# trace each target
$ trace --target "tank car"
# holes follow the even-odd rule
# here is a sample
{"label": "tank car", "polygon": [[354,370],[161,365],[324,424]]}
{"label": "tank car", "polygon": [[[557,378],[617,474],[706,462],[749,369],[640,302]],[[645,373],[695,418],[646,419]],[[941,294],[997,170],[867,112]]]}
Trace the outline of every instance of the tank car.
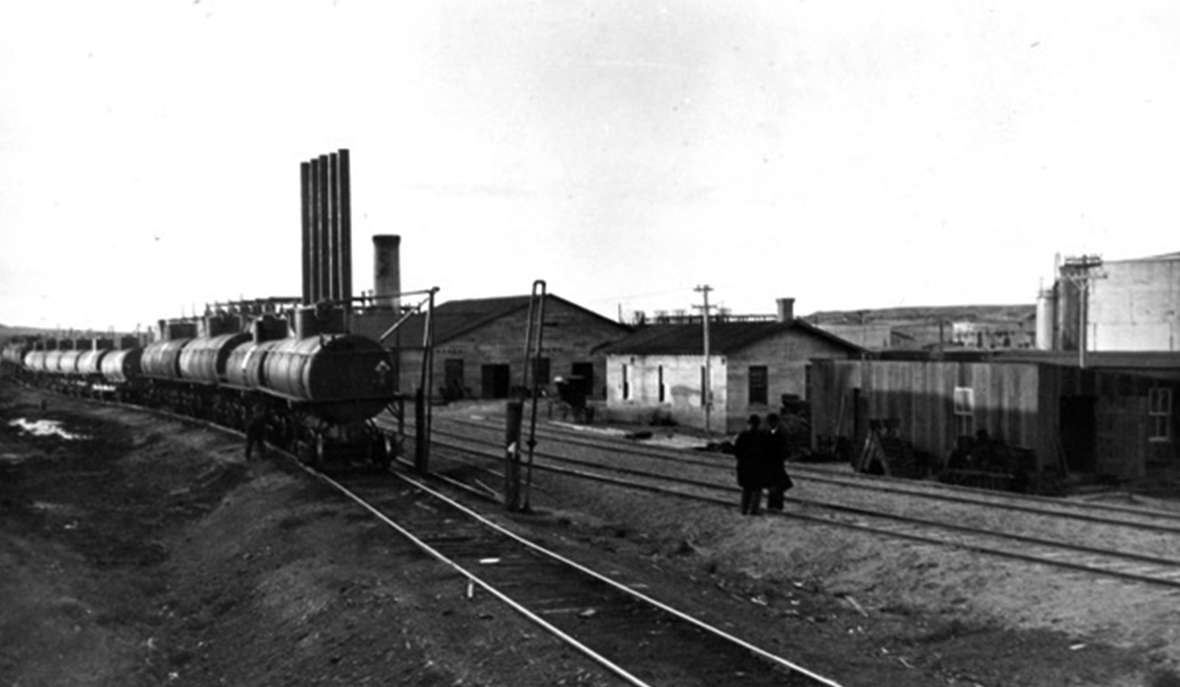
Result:
{"label": "tank car", "polygon": [[102,377],[105,382],[112,385],[121,385],[138,379],[142,376],[141,361],[144,349],[136,347],[110,351],[101,359],[100,368]]}
{"label": "tank car", "polygon": [[226,382],[227,362],[232,352],[243,344],[251,339],[251,335],[244,333],[228,333],[210,337],[202,337],[194,339],[181,349],[177,360],[180,377],[187,381],[206,384],[217,384]]}
{"label": "tank car", "polygon": [[180,363],[180,356],[182,351],[195,337],[180,338],[160,340],[152,343],[144,348],[140,362],[142,373],[145,377],[166,380],[181,380]]}
{"label": "tank car", "polygon": [[262,386],[267,392],[306,406],[312,414],[328,422],[343,424],[367,420],[380,412],[392,399],[392,369],[387,352],[375,341],[366,337],[349,334],[328,334],[281,340],[268,354],[263,362]]}

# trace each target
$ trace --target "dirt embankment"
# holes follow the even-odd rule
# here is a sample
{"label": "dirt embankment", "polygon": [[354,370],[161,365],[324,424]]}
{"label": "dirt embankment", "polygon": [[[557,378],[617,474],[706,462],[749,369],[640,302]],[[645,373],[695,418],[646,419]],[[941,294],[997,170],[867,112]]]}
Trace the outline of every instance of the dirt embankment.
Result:
{"label": "dirt embankment", "polygon": [[[276,462],[243,463],[240,439],[122,409],[104,408],[0,385],[0,609],[0,685],[44,685],[610,685],[618,683],[481,593],[469,599],[465,582],[404,543],[357,508]],[[850,536],[777,518],[749,519],[724,509],[550,478],[538,492],[539,514],[525,518],[495,514],[595,567],[645,581],[650,593],[851,685],[1067,685],[1175,687],[1170,629],[1151,625],[1174,610],[1127,605],[1122,587],[998,564],[975,556]],[[38,420],[56,420],[71,437],[34,435]],[[1107,616],[1098,602],[1074,603],[1071,593],[1105,597]]]}
{"label": "dirt embankment", "polygon": [[[38,393],[0,386],[0,609],[0,684],[21,686],[126,685],[301,685],[305,684],[490,685],[616,684],[579,656],[570,654],[484,594],[468,598],[466,583],[402,543],[354,507],[268,462],[245,466],[239,441],[226,435],[117,409],[97,409],[51,396],[43,412]],[[37,436],[9,422],[50,420],[75,437]]]}

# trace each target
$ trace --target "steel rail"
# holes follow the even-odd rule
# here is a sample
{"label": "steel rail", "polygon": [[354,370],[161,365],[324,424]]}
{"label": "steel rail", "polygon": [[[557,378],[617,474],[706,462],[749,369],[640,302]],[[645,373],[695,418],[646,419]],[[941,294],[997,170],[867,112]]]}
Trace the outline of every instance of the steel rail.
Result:
{"label": "steel rail", "polygon": [[[637,687],[651,687],[650,683],[645,682],[531,611],[425,542],[330,476],[313,469],[290,456],[301,470],[327,484],[357,504],[425,552],[452,569],[499,600],[524,617],[610,671],[628,683]],[[438,494],[413,480],[391,471],[393,475],[438,498]]]}
{"label": "steel rail", "polygon": [[[1013,511],[1070,518],[1076,520],[1180,534],[1180,526],[1105,517],[1077,510],[1108,510],[1146,517],[1180,520],[1180,514],[1159,510],[1142,510],[1104,504],[1074,503],[1028,495],[1011,495],[980,490],[968,492],[978,494],[978,498],[938,492],[943,491],[972,489],[959,485],[931,484],[927,490],[918,485],[906,486],[883,484],[884,480],[877,477],[826,475],[816,474],[825,471],[805,468],[793,462],[789,467],[793,477],[820,483],[847,486],[858,489],[909,495],[956,503],[993,506]],[[558,435],[554,434],[560,442],[583,447],[605,449],[619,447],[630,448],[629,454],[714,469],[727,469],[731,467],[712,461],[697,460],[689,455],[657,452],[651,449],[637,450],[626,443],[607,440],[598,442]],[[1018,504],[1014,500],[1045,500],[1053,507],[1042,507]],[[451,419],[451,421],[490,430],[491,426],[471,421]],[[449,432],[442,432],[452,436],[459,436]]]}
{"label": "steel rail", "polygon": [[[1001,534],[969,527],[877,512],[846,506],[834,506],[820,502],[792,499],[825,509],[840,511],[862,516],[954,531],[970,536],[1015,541],[1030,545],[1107,557],[1111,559],[1120,559],[1172,568],[1176,579],[1148,575],[1053,558],[1039,556],[983,545],[943,539],[881,527],[876,527],[798,513],[773,512],[778,516],[894,536],[929,544],[954,547],[986,554],[1083,571],[1092,574],[1110,576],[1176,588],[1180,588],[1180,561],[1069,544],[1018,535]],[[674,489],[638,483],[603,475],[539,464],[536,469],[649,492],[732,506],[734,500],[700,495]],[[648,478],[682,483],[689,486],[719,491],[732,490],[714,484],[595,464],[577,460],[557,458],[557,460]],[[440,446],[493,459],[498,456],[462,446],[440,442],[433,442]]]}

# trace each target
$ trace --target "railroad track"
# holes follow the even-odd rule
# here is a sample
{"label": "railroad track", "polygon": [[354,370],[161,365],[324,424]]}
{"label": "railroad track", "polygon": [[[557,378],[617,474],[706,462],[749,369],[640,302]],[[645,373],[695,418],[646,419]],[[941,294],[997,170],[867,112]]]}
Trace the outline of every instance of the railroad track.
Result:
{"label": "railroad track", "polygon": [[[991,555],[1141,583],[1180,588],[1180,560],[1069,543],[1050,539],[1003,533],[985,529],[794,497],[792,501],[825,514],[789,510],[777,516],[870,532],[930,544],[953,547]],[[634,468],[560,456],[546,451],[536,451],[534,470],[729,507],[735,505],[737,489],[714,481],[685,478]],[[474,439],[442,430],[436,424],[434,433],[455,436],[457,441],[434,440],[434,445],[473,457],[470,463],[486,470],[488,465],[502,460],[503,456],[496,442]]]}
{"label": "railroad track", "polygon": [[[837,474],[832,469],[791,462],[789,469],[793,479],[867,491],[933,499],[944,502],[1000,508],[1008,511],[1067,518],[1079,521],[1180,535],[1180,512],[1148,508],[1095,503],[1078,503],[1050,497],[998,492],[963,486],[938,483],[917,483],[911,480],[853,473]],[[625,453],[681,466],[687,465],[713,469],[730,470],[729,457],[720,462],[718,453],[712,460],[699,458],[692,452],[640,446],[629,440],[590,439],[578,434],[539,428],[537,436],[570,445]],[[488,431],[500,428],[489,422],[471,419],[444,418],[443,423],[452,423]]]}
{"label": "railroad track", "polygon": [[639,583],[627,583],[594,571],[515,534],[419,480],[396,469],[389,474],[349,474],[330,476],[299,464],[301,468],[332,487],[469,581],[467,594],[490,593],[517,612],[631,685],[722,685],[833,686],[837,683],[635,590]]}
{"label": "railroad track", "polygon": [[[706,687],[737,682],[750,687],[841,687],[837,682],[636,590],[644,585],[610,578],[514,533],[396,467],[384,472],[354,470],[332,475],[305,465],[295,456],[273,446],[269,450],[283,455],[295,466],[353,502],[413,544],[468,580],[467,595],[487,592],[561,642],[586,656],[624,683],[638,687]],[[243,432],[204,420],[162,410],[115,402],[92,401],[147,412],[243,437]]]}

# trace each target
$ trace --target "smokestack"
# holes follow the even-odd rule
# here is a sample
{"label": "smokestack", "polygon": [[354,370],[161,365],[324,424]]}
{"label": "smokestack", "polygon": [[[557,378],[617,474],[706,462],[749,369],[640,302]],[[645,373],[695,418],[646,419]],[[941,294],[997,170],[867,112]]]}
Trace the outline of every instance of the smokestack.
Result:
{"label": "smokestack", "polygon": [[390,307],[396,310],[400,305],[400,300],[397,295],[400,291],[400,235],[374,235],[372,239],[374,252],[374,271],[373,276],[375,301],[378,307]]}
{"label": "smokestack", "polygon": [[778,322],[785,323],[789,323],[793,321],[794,317],[793,312],[794,298],[776,298],[777,308],[777,316]]}
{"label": "smokestack", "polygon": [[331,289],[331,269],[330,254],[332,248],[328,201],[328,155],[322,155],[317,158],[315,163],[319,171],[317,188],[319,233],[320,240],[319,251],[317,256],[318,268],[320,275],[320,288],[317,300],[328,299],[332,298]]}
{"label": "smokestack", "polygon": [[341,296],[340,234],[338,188],[338,155],[331,152],[328,156],[328,178],[327,183],[329,222],[329,250],[328,254],[329,274],[329,297],[333,300],[338,300]]}
{"label": "smokestack", "polygon": [[302,246],[302,303],[307,304],[311,303],[313,289],[312,284],[312,252],[313,248],[311,190],[311,164],[303,161],[300,165],[301,199]]}
{"label": "smokestack", "polygon": [[317,159],[311,159],[308,164],[310,168],[309,208],[311,214],[310,221],[310,249],[308,259],[311,286],[310,299],[313,304],[322,298],[322,273],[320,257],[323,248],[320,218],[320,198],[319,194],[320,180],[320,169]]}
{"label": "smokestack", "polygon": [[338,154],[338,168],[336,180],[338,188],[339,240],[340,249],[341,297],[347,300],[352,298],[351,228],[350,175],[350,155],[348,149],[339,149]]}

